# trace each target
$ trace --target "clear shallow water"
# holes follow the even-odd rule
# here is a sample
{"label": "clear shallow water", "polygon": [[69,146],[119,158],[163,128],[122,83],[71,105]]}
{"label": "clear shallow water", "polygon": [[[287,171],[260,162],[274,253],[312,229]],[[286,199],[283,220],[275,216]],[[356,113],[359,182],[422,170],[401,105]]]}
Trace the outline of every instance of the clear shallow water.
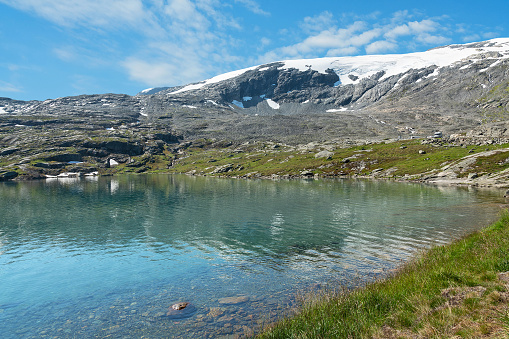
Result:
{"label": "clear shallow water", "polygon": [[[338,284],[350,285],[376,276],[396,267],[419,249],[446,242],[493,222],[503,201],[500,191],[480,191],[464,188],[440,188],[420,185],[370,181],[329,180],[309,181],[251,181],[178,176],[153,175],[15,183],[0,183],[0,338],[83,337],[212,338],[250,333],[299,305],[297,298],[301,293]],[[191,302],[194,312],[177,319],[166,316],[168,307],[179,301]]]}

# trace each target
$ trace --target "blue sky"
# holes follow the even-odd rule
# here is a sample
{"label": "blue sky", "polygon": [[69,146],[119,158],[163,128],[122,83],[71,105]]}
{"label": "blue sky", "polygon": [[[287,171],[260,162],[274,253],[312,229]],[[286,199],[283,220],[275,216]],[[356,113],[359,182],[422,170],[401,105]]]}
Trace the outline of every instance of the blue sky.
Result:
{"label": "blue sky", "polygon": [[479,41],[500,37],[509,37],[509,0],[483,1],[368,1],[225,0],[0,0],[0,96],[23,100],[42,100],[72,95],[104,93],[124,93],[133,95],[148,87],[181,85],[206,79],[221,73],[277,60],[337,56],[416,52],[443,45]]}

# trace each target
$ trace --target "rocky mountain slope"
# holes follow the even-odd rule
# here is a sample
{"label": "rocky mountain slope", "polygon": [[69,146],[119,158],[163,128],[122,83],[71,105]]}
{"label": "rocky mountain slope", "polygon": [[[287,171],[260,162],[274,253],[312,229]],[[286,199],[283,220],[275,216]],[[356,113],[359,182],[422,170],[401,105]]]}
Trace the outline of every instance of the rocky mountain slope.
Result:
{"label": "rocky mountain slope", "polygon": [[[31,169],[38,158],[42,164],[38,168],[55,166],[51,161],[90,161],[95,164],[107,164],[111,155],[122,161],[132,161],[128,157],[150,154],[172,156],[179,143],[206,139],[237,143],[256,140],[269,140],[291,144],[336,140],[338,144],[372,140],[425,137],[439,130],[446,136],[464,138],[509,140],[509,126],[505,126],[509,116],[509,39],[496,39],[483,42],[441,47],[424,52],[399,55],[378,55],[281,61],[224,74],[198,83],[179,87],[147,89],[134,96],[119,94],[86,95],[28,102],[0,98],[0,167],[29,164]],[[53,157],[62,153],[75,155],[67,156]]]}
{"label": "rocky mountain slope", "polygon": [[406,137],[414,134],[424,136],[438,130],[450,133],[466,132],[485,122],[506,120],[509,109],[508,89],[509,85],[509,39],[495,39],[484,42],[442,47],[419,53],[400,55],[377,55],[285,61],[263,65],[229,73],[195,84],[172,88],[148,89],[133,97],[115,94],[87,95],[50,100],[24,102],[0,98],[0,115],[29,115],[68,116],[94,118],[119,118],[148,123],[156,121],[189,138],[211,137],[234,139],[271,139],[294,142],[343,138]]}

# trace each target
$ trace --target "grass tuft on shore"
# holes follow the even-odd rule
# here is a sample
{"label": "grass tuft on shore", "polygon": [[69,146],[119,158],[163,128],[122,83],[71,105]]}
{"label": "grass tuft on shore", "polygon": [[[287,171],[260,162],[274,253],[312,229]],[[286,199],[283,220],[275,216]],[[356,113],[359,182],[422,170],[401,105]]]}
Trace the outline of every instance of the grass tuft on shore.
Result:
{"label": "grass tuft on shore", "polygon": [[506,209],[501,214],[499,220],[489,227],[447,245],[432,248],[405,265],[387,279],[374,282],[354,290],[342,290],[322,296],[320,300],[305,304],[298,314],[271,326],[257,337],[262,338],[505,338],[509,336],[509,213]]}

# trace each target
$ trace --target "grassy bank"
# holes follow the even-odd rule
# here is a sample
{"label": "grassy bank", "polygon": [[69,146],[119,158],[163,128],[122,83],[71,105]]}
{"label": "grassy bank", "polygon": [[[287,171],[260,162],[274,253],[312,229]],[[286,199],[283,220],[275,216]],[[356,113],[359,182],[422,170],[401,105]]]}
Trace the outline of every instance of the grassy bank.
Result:
{"label": "grassy bank", "polygon": [[[289,177],[302,175],[303,171],[319,176],[372,176],[390,178],[401,178],[429,173],[435,171],[446,165],[451,164],[467,156],[487,151],[508,148],[508,144],[499,145],[467,146],[454,145],[439,141],[424,143],[429,140],[406,140],[393,142],[345,147],[337,147],[329,145],[312,145],[290,146],[267,142],[246,144],[219,148],[213,144],[205,142],[199,146],[193,145],[174,158],[171,168],[163,170],[173,173],[235,177]],[[509,162],[504,162],[507,157],[503,152],[500,156],[482,157],[479,161],[457,171],[460,178],[472,172],[482,175],[488,173],[496,173],[509,168]]]}
{"label": "grassy bank", "polygon": [[406,265],[388,279],[370,284],[357,290],[336,292],[307,303],[296,316],[280,322],[259,335],[259,338],[509,338],[509,273],[503,274],[509,270],[509,213],[505,210],[497,222],[483,230],[470,235],[449,245],[433,248]]}

